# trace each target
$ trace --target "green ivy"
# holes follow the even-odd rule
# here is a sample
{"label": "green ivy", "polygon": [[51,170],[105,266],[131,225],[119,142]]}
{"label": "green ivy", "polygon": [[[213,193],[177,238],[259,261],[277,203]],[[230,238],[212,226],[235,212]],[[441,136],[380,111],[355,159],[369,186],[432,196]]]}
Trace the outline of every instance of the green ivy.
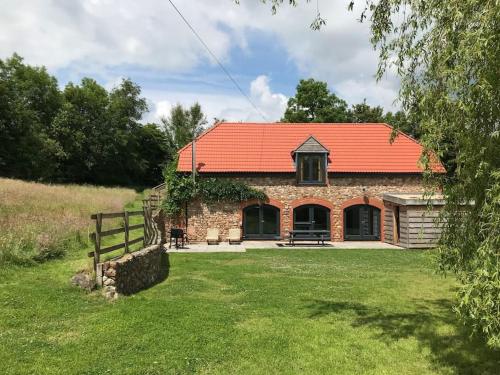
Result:
{"label": "green ivy", "polygon": [[192,176],[180,173],[176,171],[177,160],[174,160],[165,170],[164,174],[165,176],[166,192],[165,197],[162,203],[162,208],[168,216],[175,216],[179,214],[187,202],[192,200],[198,198],[206,202],[240,202],[255,199],[264,201],[267,197],[263,191],[253,188],[242,182],[232,180],[223,178],[199,178],[194,182]]}

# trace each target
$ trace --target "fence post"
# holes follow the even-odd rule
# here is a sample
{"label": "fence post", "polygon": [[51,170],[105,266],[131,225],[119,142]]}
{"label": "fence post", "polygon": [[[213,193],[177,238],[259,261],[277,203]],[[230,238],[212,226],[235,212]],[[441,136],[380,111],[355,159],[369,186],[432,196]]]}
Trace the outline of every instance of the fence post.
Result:
{"label": "fence post", "polygon": [[129,215],[127,211],[124,212],[124,217],[125,241],[125,253],[128,253],[129,251],[129,244],[128,246],[129,238]]}
{"label": "fence post", "polygon": [[145,206],[144,205],[143,210],[144,226],[143,230],[144,242],[149,244],[149,233],[148,222],[147,217],[148,219],[147,211],[147,207]]}
{"label": "fence post", "polygon": [[147,231],[148,233],[147,226],[147,214],[148,210],[147,208],[143,208],[143,219],[144,225],[143,230],[144,228],[143,237],[143,247],[146,247],[147,242],[148,244],[147,235]]}
{"label": "fence post", "polygon": [[96,225],[95,238],[94,265],[94,269],[97,273],[97,265],[100,261],[101,236],[102,224],[102,213],[98,213],[96,216]]}

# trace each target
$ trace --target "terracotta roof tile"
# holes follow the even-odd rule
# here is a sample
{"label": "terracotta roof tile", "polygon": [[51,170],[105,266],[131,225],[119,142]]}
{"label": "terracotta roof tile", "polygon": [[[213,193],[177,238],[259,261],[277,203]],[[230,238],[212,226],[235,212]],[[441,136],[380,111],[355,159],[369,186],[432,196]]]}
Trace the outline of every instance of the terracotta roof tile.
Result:
{"label": "terracotta roof tile", "polygon": [[[202,134],[196,142],[196,159],[197,167],[200,172],[295,172],[292,152],[311,136],[330,151],[328,172],[347,172],[414,173],[423,172],[418,162],[423,148],[417,141],[400,132],[393,143],[389,142],[392,129],[389,125],[380,123],[354,124],[337,123],[327,124],[309,123],[305,124],[275,123],[221,123]],[[191,143],[179,151],[178,171],[191,171]],[[434,170],[442,172],[443,168],[439,164]]]}

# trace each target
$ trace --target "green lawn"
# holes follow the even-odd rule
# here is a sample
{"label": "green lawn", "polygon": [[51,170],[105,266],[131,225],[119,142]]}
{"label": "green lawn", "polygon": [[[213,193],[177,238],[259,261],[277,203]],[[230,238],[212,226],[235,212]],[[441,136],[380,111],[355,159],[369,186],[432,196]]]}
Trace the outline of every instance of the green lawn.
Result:
{"label": "green lawn", "polygon": [[434,274],[431,252],[382,250],[259,250],[236,254],[170,254],[170,275],[166,281],[136,295],[109,302],[96,293],[88,294],[70,285],[69,278],[85,262],[78,256],[50,262],[31,268],[0,268],[0,374],[182,374],[186,373],[263,374],[275,373],[298,374],[499,374],[500,354],[490,351],[478,340],[472,340],[460,326],[451,308],[455,282]]}

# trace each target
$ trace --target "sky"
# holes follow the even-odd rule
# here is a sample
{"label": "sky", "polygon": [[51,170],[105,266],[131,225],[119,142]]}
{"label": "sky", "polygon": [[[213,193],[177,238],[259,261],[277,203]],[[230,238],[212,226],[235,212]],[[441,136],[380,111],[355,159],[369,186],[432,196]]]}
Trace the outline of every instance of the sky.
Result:
{"label": "sky", "polygon": [[216,118],[231,121],[277,121],[283,115],[288,98],[293,95],[300,79],[313,78],[327,82],[330,90],[351,104],[360,103],[365,99],[369,105],[380,105],[387,110],[397,109],[395,102],[399,86],[397,78],[388,73],[379,83],[374,78],[378,57],[369,41],[369,24],[358,22],[361,9],[347,10],[348,0],[318,0],[319,10],[328,23],[319,31],[311,30],[309,26],[316,16],[316,2],[299,1],[298,7],[282,6],[274,16],[268,4],[262,4],[260,0],[240,0],[239,5],[233,0],[172,0],[259,110],[255,110],[206,51],[167,0],[0,0],[0,59],[4,59],[16,52],[29,64],[46,66],[49,72],[57,78],[61,87],[70,82],[78,83],[83,77],[91,77],[110,90],[126,77],[140,85],[150,110],[144,117],[143,122],[156,121],[168,115],[171,107],[177,103],[187,106],[199,101],[210,124]]}

